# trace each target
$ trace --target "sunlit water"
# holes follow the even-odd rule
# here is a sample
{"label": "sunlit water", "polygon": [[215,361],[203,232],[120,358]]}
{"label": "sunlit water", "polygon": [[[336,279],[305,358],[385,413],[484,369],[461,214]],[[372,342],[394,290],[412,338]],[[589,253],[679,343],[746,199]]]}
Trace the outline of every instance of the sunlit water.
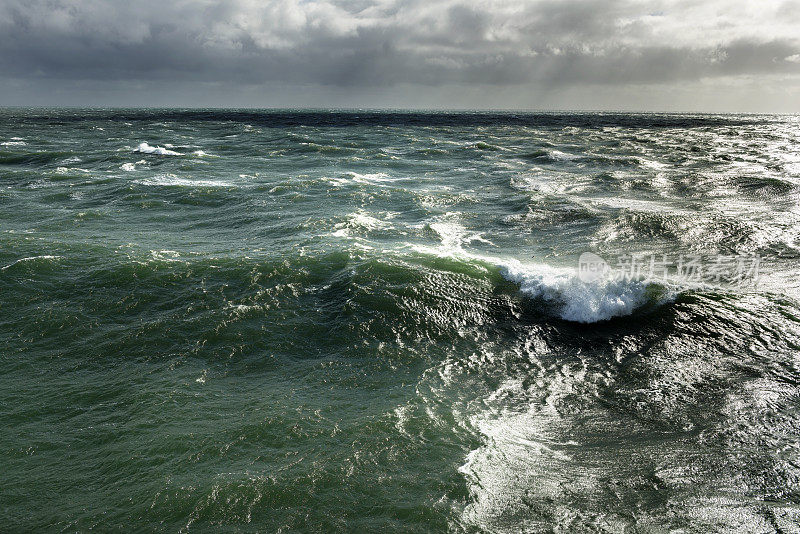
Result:
{"label": "sunlit water", "polygon": [[[800,122],[797,117],[680,115],[40,110],[0,110],[0,506],[4,530],[457,532],[798,531],[800,498]],[[586,281],[577,276],[578,256],[588,250],[611,262],[622,254],[761,258],[759,284],[695,284],[683,279]]]}

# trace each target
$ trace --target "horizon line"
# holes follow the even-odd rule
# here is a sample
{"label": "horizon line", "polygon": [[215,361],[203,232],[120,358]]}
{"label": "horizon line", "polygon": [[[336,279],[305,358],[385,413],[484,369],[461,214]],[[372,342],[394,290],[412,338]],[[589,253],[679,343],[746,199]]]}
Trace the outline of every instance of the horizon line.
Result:
{"label": "horizon line", "polygon": [[659,110],[591,109],[547,109],[525,108],[425,108],[379,107],[354,108],[348,107],[296,107],[244,106],[227,107],[221,106],[94,106],[68,105],[0,105],[0,110],[79,110],[102,111],[125,110],[158,110],[181,111],[251,111],[274,112],[279,111],[302,112],[354,113],[359,112],[434,113],[513,113],[536,114],[562,114],[567,113],[606,114],[713,115],[766,115],[787,116],[800,115],[800,112],[719,111],[679,110]]}

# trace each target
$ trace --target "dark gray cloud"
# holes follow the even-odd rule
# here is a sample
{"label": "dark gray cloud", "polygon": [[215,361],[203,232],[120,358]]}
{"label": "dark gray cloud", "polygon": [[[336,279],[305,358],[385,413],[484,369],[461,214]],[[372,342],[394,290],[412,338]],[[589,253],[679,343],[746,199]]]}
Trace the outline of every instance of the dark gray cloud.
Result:
{"label": "dark gray cloud", "polygon": [[232,84],[310,84],[335,87],[384,88],[410,84],[425,87],[470,84],[504,86],[535,84],[541,87],[566,87],[583,84],[623,86],[759,76],[800,77],[800,10],[797,2],[714,0],[700,3],[681,0],[534,0],[530,1],[488,0],[478,4],[460,0],[433,1],[411,0],[157,1],[151,0],[123,3],[94,0],[1,0],[0,9],[0,78],[44,82],[52,79],[78,81],[218,82]]}

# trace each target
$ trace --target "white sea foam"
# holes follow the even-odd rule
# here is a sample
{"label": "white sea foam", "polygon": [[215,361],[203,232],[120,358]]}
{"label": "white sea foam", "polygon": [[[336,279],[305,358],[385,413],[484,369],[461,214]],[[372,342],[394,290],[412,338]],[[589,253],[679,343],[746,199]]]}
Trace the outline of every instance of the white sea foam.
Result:
{"label": "white sea foam", "polygon": [[563,152],[557,150],[553,150],[549,152],[549,156],[554,160],[563,161],[568,161],[577,159],[579,156]]}
{"label": "white sea foam", "polygon": [[531,298],[539,299],[553,306],[553,310],[563,319],[583,323],[592,323],[631,314],[638,308],[649,302],[653,291],[651,282],[645,280],[605,279],[589,282],[585,282],[579,279],[575,270],[565,269],[561,270],[544,265],[526,266],[516,260],[499,263],[500,271],[504,278],[518,284],[522,293]]}
{"label": "white sea foam", "polygon": [[427,227],[434,231],[439,237],[445,251],[463,255],[468,253],[464,251],[463,247],[473,242],[479,242],[491,245],[495,245],[492,242],[484,238],[482,233],[470,232],[460,223],[458,213],[449,212],[441,216],[439,216],[432,222],[428,222]]}
{"label": "white sea foam", "polygon": [[91,171],[87,169],[79,168],[75,167],[73,168],[60,166],[55,169],[55,174],[63,175],[77,172],[86,173],[91,173]]}
{"label": "white sea foam", "polygon": [[164,249],[166,250],[151,250],[151,255],[154,260],[157,260],[171,262],[180,262],[180,254],[178,251],[170,250]]}
{"label": "white sea foam", "polygon": [[120,169],[127,172],[131,172],[136,170],[135,168],[135,164],[128,162],[120,166]]}
{"label": "white sea foam", "polygon": [[0,143],[0,146],[25,146],[28,144],[27,143],[21,140],[10,140],[12,141],[8,141]]}
{"label": "white sea foam", "polygon": [[638,161],[641,166],[658,171],[661,171],[669,167],[668,165],[655,160],[650,160],[639,156]]}
{"label": "white sea foam", "polygon": [[362,174],[354,172],[349,172],[345,174],[350,177],[354,181],[359,183],[363,183],[384,182],[391,181],[386,173],[381,172],[377,173],[372,173]]}
{"label": "white sea foam", "polygon": [[173,174],[164,174],[141,180],[136,180],[135,183],[151,186],[168,186],[191,187],[233,187],[232,183],[224,181],[204,180],[196,180],[179,177]]}
{"label": "white sea foam", "polygon": [[512,187],[528,191],[533,191],[545,194],[562,194],[569,189],[577,186],[574,174],[559,174],[546,171],[535,167],[524,173],[514,173],[509,180]]}
{"label": "white sea foam", "polygon": [[483,238],[480,233],[469,233],[463,226],[456,222],[445,220],[428,224],[428,227],[435,231],[439,235],[443,245],[446,249],[457,250],[463,249],[463,246],[472,242],[482,242],[488,244],[492,244],[491,242]]}
{"label": "white sea foam", "polygon": [[480,234],[470,234],[458,221],[454,214],[448,214],[443,218],[427,225],[440,236],[441,247],[411,246],[416,251],[493,265],[504,278],[519,285],[521,293],[532,299],[541,300],[547,307],[549,312],[567,321],[583,323],[593,323],[631,314],[637,309],[658,299],[665,301],[673,297],[673,291],[646,280],[618,279],[611,278],[585,282],[579,278],[577,269],[557,268],[543,264],[525,263],[513,258],[502,258],[470,252],[463,247],[474,241],[490,242],[482,238]]}
{"label": "white sea foam", "polygon": [[386,173],[383,172],[362,174],[354,172],[347,172],[346,175],[353,181],[358,183],[384,186],[381,184],[407,181],[410,179],[406,177],[391,177]]}
{"label": "white sea foam", "polygon": [[392,226],[386,222],[371,216],[363,212],[357,212],[359,213],[352,214],[348,216],[350,224],[371,230],[385,228]]}
{"label": "white sea foam", "polygon": [[149,154],[160,155],[168,155],[175,156],[182,155],[181,153],[157,146],[156,147],[150,146],[147,142],[143,142],[138,145],[134,152]]}
{"label": "white sea foam", "polygon": [[347,222],[339,223],[335,226],[336,231],[332,233],[333,236],[340,237],[349,237],[351,230],[362,231],[371,231],[392,228],[391,223],[377,218],[362,210],[347,215]]}
{"label": "white sea foam", "polygon": [[350,181],[346,179],[340,178],[325,177],[323,180],[330,183],[336,187],[342,187],[350,183]]}

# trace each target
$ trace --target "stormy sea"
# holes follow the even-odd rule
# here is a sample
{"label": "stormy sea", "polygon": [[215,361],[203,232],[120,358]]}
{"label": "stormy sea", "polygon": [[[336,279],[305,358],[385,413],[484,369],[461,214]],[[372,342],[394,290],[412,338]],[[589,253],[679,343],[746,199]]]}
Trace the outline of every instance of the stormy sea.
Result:
{"label": "stormy sea", "polygon": [[800,517],[800,117],[787,115],[239,110],[8,109],[0,117],[0,531],[74,532],[653,532],[799,532]]}

